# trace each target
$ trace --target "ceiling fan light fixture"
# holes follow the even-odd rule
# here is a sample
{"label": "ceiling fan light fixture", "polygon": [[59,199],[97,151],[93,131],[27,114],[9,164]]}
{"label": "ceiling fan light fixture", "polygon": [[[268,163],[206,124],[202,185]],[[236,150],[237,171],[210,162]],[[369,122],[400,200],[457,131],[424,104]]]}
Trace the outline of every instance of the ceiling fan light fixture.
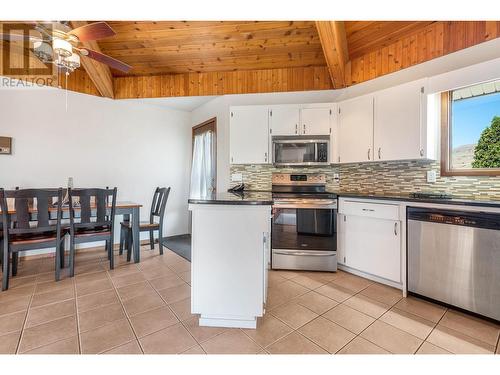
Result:
{"label": "ceiling fan light fixture", "polygon": [[63,57],[68,57],[72,55],[73,53],[73,49],[71,43],[63,39],[55,38],[53,41],[53,46],[54,52]]}
{"label": "ceiling fan light fixture", "polygon": [[42,62],[46,63],[54,61],[53,60],[53,52],[52,48],[50,44],[44,41],[35,41],[33,50],[36,57],[37,56]]}
{"label": "ceiling fan light fixture", "polygon": [[65,59],[67,68],[71,70],[72,71],[79,68],[80,66],[80,58],[78,54],[74,53],[73,54]]}

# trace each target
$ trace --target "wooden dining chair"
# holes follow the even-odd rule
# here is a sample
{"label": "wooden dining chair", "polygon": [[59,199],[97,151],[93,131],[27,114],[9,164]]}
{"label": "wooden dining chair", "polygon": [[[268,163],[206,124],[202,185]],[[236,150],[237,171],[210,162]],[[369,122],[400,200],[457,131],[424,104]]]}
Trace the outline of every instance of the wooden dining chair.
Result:
{"label": "wooden dining chair", "polygon": [[[154,250],[154,231],[158,231],[158,238],[160,254],[163,255],[163,223],[165,210],[171,187],[165,188],[157,187],[155,190],[150,212],[150,220],[147,222],[140,222],[139,227],[139,232],[149,232],[151,250]],[[132,250],[132,225],[130,221],[121,222],[120,243],[119,255],[123,254],[124,244],[127,249],[127,261],[130,261]]]}
{"label": "wooden dining chair", "polygon": [[[85,189],[68,189],[70,218],[70,256],[69,260],[70,266],[70,276],[74,276],[75,245],[84,243],[105,241],[105,246],[107,250],[110,263],[110,269],[114,269],[113,242],[114,220],[115,216],[117,187],[110,189],[101,189],[97,188]],[[78,203],[79,207],[75,207],[76,200]],[[75,214],[79,212],[79,216]],[[76,211],[75,208],[80,208]]]}
{"label": "wooden dining chair", "polygon": [[[64,240],[65,230],[61,227],[62,211],[61,203],[62,197],[62,188],[57,189],[40,189],[0,190],[0,202],[2,213],[2,222],[3,232],[2,247],[3,251],[2,258],[3,277],[2,290],[9,289],[10,256],[12,253],[12,276],[17,275],[18,257],[19,251],[49,248],[56,248],[55,267],[55,278],[57,282],[60,278],[60,270],[64,265]],[[14,199],[15,214],[9,216],[7,199]],[[54,207],[54,197],[58,201]]]}

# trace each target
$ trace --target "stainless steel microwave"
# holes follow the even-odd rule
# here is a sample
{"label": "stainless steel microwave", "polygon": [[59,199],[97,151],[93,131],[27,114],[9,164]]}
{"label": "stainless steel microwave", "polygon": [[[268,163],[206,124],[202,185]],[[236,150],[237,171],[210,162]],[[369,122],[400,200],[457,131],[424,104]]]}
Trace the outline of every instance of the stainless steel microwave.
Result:
{"label": "stainless steel microwave", "polygon": [[272,139],[272,161],[274,165],[281,166],[291,166],[324,165],[329,164],[330,160],[329,154],[330,150],[330,136],[316,136],[312,137],[304,136],[274,136]]}

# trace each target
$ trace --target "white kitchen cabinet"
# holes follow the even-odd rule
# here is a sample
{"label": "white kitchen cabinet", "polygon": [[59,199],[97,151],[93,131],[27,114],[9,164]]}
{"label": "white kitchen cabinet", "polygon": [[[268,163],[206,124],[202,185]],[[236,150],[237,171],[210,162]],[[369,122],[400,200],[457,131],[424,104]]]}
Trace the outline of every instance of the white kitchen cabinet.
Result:
{"label": "white kitchen cabinet", "polygon": [[400,247],[400,226],[399,221],[350,215],[346,215],[344,224],[345,232],[344,239],[345,265],[358,270],[399,283],[401,280],[400,264],[401,260]]}
{"label": "white kitchen cabinet", "polygon": [[231,107],[230,112],[230,160],[231,164],[265,164],[270,162],[269,153],[269,141],[268,106],[242,106],[240,107]]}
{"label": "white kitchen cabinet", "polygon": [[422,131],[425,124],[426,110],[425,84],[426,80],[424,79],[393,87],[374,93],[374,159],[382,161],[389,160],[419,159],[425,156],[425,140]]}
{"label": "white kitchen cabinet", "polygon": [[339,107],[338,130],[339,134],[338,147],[339,149],[337,162],[344,163],[364,162],[373,160],[373,95],[367,95],[339,103]]}
{"label": "white kitchen cabinet", "polygon": [[396,283],[401,283],[401,222],[399,218],[399,205],[378,203],[366,201],[352,201],[341,198],[339,206],[338,245],[338,256],[340,264],[351,269]]}
{"label": "white kitchen cabinet", "polygon": [[271,205],[238,205],[210,204],[190,204],[189,208],[192,212],[191,308],[191,314],[201,314],[199,321],[200,326],[256,328],[257,317],[263,316],[267,293],[266,289],[270,247],[271,217]]}
{"label": "white kitchen cabinet", "polygon": [[273,107],[269,112],[270,118],[269,122],[272,136],[289,135],[299,135],[300,131],[299,127],[300,123],[300,109],[297,107],[290,107],[287,106],[283,107]]}
{"label": "white kitchen cabinet", "polygon": [[329,108],[302,108],[301,111],[301,126],[299,130],[301,135],[329,135],[331,132],[331,126],[332,110]]}

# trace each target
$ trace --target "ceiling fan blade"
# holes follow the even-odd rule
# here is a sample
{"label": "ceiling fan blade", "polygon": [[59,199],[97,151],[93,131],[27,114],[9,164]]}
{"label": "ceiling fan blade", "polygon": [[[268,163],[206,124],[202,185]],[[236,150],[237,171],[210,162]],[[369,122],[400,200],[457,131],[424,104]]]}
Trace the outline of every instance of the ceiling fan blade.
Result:
{"label": "ceiling fan blade", "polygon": [[82,42],[93,40],[97,40],[113,36],[116,34],[112,28],[105,22],[97,22],[91,23],[77,28],[67,33],[76,36]]}
{"label": "ceiling fan blade", "polygon": [[109,56],[96,51],[84,48],[82,48],[78,51],[83,55],[105,64],[111,67],[111,68],[119,70],[125,73],[129,72],[132,68],[131,66],[125,63],[113,58]]}

